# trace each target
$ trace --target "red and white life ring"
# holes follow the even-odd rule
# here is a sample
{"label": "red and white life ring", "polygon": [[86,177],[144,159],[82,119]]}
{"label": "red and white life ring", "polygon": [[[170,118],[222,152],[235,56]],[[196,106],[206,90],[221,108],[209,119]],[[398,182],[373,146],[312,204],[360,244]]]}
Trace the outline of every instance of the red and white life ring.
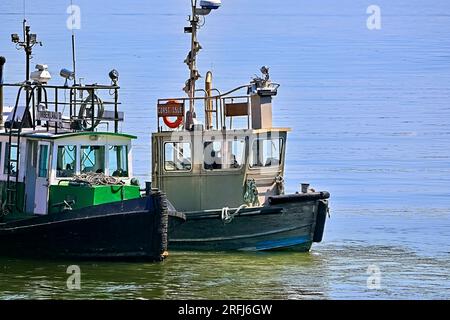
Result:
{"label": "red and white life ring", "polygon": [[171,121],[170,122],[169,117],[163,117],[163,120],[166,126],[173,129],[178,128],[183,122],[183,118],[182,116],[178,116],[175,121]]}
{"label": "red and white life ring", "polygon": [[[163,117],[163,121],[168,128],[175,129],[179,127],[179,126],[183,124],[183,116],[179,115],[181,116],[177,116],[175,121],[171,121],[169,116],[165,116]],[[170,100],[168,101],[167,101],[166,105],[171,105],[169,104],[173,103],[177,104],[178,102],[175,100]]]}

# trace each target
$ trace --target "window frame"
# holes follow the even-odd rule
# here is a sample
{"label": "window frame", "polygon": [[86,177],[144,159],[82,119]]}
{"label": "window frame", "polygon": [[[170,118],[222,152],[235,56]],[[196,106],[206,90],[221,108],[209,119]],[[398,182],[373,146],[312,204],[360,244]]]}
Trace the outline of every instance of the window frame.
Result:
{"label": "window frame", "polygon": [[[46,143],[44,144],[38,144],[39,147],[38,152],[39,158],[38,156],[37,163],[37,177],[40,178],[47,178],[49,177],[50,169],[50,151],[51,145]],[[42,153],[44,147],[46,150],[45,158],[46,160],[43,164],[42,161]],[[44,169],[40,166],[45,163],[45,168],[46,172],[45,175],[41,175],[41,170]]]}
{"label": "window frame", "polygon": [[[239,171],[243,169],[245,167],[246,163],[246,145],[247,137],[242,137],[240,138],[236,138],[225,140],[219,139],[215,140],[215,139],[204,140],[203,142],[202,149],[203,147],[202,156],[202,171],[208,173],[213,172],[234,171]],[[209,143],[220,142],[222,145],[222,149],[224,144],[224,143],[231,142],[235,142],[233,141],[240,142],[241,142],[242,146],[242,162],[239,166],[239,167],[234,168],[230,167],[213,169],[209,169],[205,168],[205,143]],[[227,150],[228,154],[231,150]]]}
{"label": "window frame", "polygon": [[[98,173],[95,171],[91,171],[83,172],[82,166],[83,154],[83,148],[86,147],[90,148],[94,147],[103,148],[103,164],[102,173],[106,175],[107,173],[109,176],[109,162],[107,166],[107,161],[109,161],[109,159],[107,159],[106,151],[106,147],[110,145],[108,144],[80,144],[79,153],[79,170],[80,174],[91,172],[92,173]],[[87,159],[91,160],[88,158],[87,158]],[[108,173],[107,171],[108,168]]]}
{"label": "window frame", "polygon": [[[55,168],[54,166],[55,174],[55,179],[65,179],[74,177],[74,176],[79,174],[79,168],[78,157],[80,157],[79,152],[79,145],[77,144],[57,144],[55,147],[56,154],[55,161]],[[70,146],[75,148],[75,157],[74,162],[75,160],[75,165],[73,173],[73,175],[69,176],[59,176],[58,173],[58,155],[59,157],[58,151],[60,147],[67,147]],[[49,169],[53,171],[53,168]]]}
{"label": "window frame", "polygon": [[[193,157],[194,159],[192,144],[190,141],[164,141],[163,146],[163,169],[164,173],[191,173],[193,169]],[[189,170],[167,170],[166,167],[166,145],[169,144],[175,144],[173,143],[182,144],[187,144],[189,145],[191,157],[190,162],[191,165]]]}
{"label": "window frame", "polygon": [[[283,160],[285,143],[284,142],[285,139],[280,136],[276,138],[256,138],[252,140],[251,145],[249,145],[249,152],[250,156],[247,158],[249,159],[248,164],[248,168],[251,170],[259,170],[263,168],[278,169],[283,166]],[[253,146],[255,142],[260,141],[268,140],[272,141],[278,139],[280,142],[280,149],[279,151],[280,155],[279,164],[277,165],[265,166],[258,166],[252,165],[254,153],[253,150]]]}
{"label": "window frame", "polygon": [[[8,167],[10,163],[10,156],[7,151],[9,147],[9,142],[5,142],[5,150],[3,158],[3,171],[2,169],[3,175],[15,175],[20,165],[20,163],[16,162],[16,172],[14,173],[8,173],[9,169],[8,171],[7,165]],[[16,142],[11,144],[14,145],[15,145],[16,151],[16,160],[19,147],[16,140]]]}
{"label": "window frame", "polygon": [[[129,148],[127,144],[109,144],[109,143],[106,145],[107,149],[107,153],[105,150],[105,166],[107,161],[107,165],[105,169],[105,173],[107,170],[108,176],[125,179],[129,179],[130,177],[130,172],[129,167],[130,169],[129,159],[128,154],[129,156]],[[113,176],[113,172],[116,170],[112,171],[110,165],[110,149],[115,147],[124,147],[125,149],[125,153],[126,169],[127,175],[125,176]]]}

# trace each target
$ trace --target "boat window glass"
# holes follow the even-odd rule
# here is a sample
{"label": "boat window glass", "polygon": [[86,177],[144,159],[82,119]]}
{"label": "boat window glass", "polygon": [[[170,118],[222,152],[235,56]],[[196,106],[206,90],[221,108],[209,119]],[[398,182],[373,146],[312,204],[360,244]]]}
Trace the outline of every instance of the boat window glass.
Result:
{"label": "boat window glass", "polygon": [[98,173],[105,173],[105,146],[97,146],[91,145],[93,146],[81,146],[81,166],[80,164],[81,173],[87,173],[91,172]]}
{"label": "boat window glass", "polygon": [[245,162],[244,153],[245,149],[245,144],[244,140],[234,140],[226,142],[228,143],[228,151],[229,149],[228,156],[227,167],[230,168],[241,168],[244,162]]}
{"label": "boat window glass", "polygon": [[279,166],[281,162],[281,156],[283,139],[279,138],[273,139],[260,139],[254,140],[252,147],[252,157],[250,163],[250,167],[264,167]]}
{"label": "boat window glass", "polygon": [[223,145],[222,141],[206,141],[208,142],[204,142],[204,169],[210,170],[217,169],[222,169],[224,151],[223,153]]}
{"label": "boat window glass", "polygon": [[71,177],[75,175],[76,167],[76,146],[72,145],[66,145],[64,146],[58,146],[57,153],[57,160],[56,177]]}
{"label": "boat window glass", "polygon": [[126,145],[118,145],[114,146],[109,146],[109,171],[110,175],[117,177],[128,177],[128,154]]}
{"label": "boat window glass", "polygon": [[226,141],[210,141],[204,142],[204,169],[208,170],[227,169],[234,169],[241,168],[244,161],[244,150],[245,144],[243,140],[230,140]]}
{"label": "boat window glass", "polygon": [[10,170],[9,174],[13,175],[16,174],[17,168],[17,144],[12,144],[11,147],[10,151],[11,155],[11,158],[9,158],[8,150],[9,148],[9,143],[6,143],[5,154],[4,169],[4,173],[8,175],[8,167]]}
{"label": "boat window glass", "polygon": [[39,148],[39,160],[38,173],[38,177],[47,177],[48,175],[48,154],[49,146],[47,145],[40,145]]}
{"label": "boat window glass", "polygon": [[191,144],[186,142],[167,142],[164,146],[164,153],[165,157],[164,164],[164,169],[167,171],[190,171],[192,167],[192,161]]}

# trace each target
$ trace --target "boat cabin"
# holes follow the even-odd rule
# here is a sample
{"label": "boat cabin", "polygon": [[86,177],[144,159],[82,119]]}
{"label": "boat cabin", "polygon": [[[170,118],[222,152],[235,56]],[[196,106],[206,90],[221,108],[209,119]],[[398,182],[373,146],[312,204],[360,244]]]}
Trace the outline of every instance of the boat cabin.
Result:
{"label": "boat cabin", "polygon": [[117,82],[107,86],[93,85],[52,86],[36,82],[27,82],[20,84],[0,84],[1,94],[16,104],[4,106],[2,99],[0,107],[3,111],[0,123],[0,171],[1,211],[5,217],[13,218],[18,216],[41,215],[63,212],[99,204],[140,197],[140,188],[137,180],[133,179],[132,162],[132,140],[137,137],[119,132],[119,126],[124,114],[118,111],[118,89]]}
{"label": "boat cabin", "polygon": [[[182,211],[196,211],[229,207],[238,207],[243,204],[250,206],[259,206],[264,204],[269,196],[284,193],[283,177],[287,134],[290,128],[272,128],[272,97],[276,94],[278,86],[267,79],[258,79],[249,85],[242,86],[223,94],[212,95],[213,90],[205,90],[205,97],[158,99],[158,131],[152,134],[152,186],[164,191],[175,208]],[[192,104],[203,105],[204,124],[197,121],[197,117],[191,117]],[[190,105],[190,110],[185,114],[186,105]],[[245,94],[237,95],[241,90],[246,90]],[[171,117],[178,117],[174,122]]]}
{"label": "boat cabin", "polygon": [[[20,173],[17,183],[14,187],[17,194],[13,196],[17,200],[14,211],[31,214],[44,214],[58,212],[69,208],[74,209],[97,204],[114,199],[121,200],[121,192],[114,193],[110,186],[92,186],[87,183],[77,182],[75,178],[81,174],[100,173],[117,178],[126,183],[131,180],[131,141],[134,137],[126,135],[101,132],[89,133],[71,133],[54,135],[49,133],[23,133],[19,147],[16,140],[12,138],[12,144],[10,149],[8,135],[3,133],[0,137],[0,186],[2,194],[2,199],[7,199],[7,188],[8,170],[11,176]],[[18,153],[22,155],[18,164],[16,161]],[[139,196],[139,187],[133,191]],[[11,148],[11,155],[7,153]],[[5,207],[6,202],[2,202]]]}

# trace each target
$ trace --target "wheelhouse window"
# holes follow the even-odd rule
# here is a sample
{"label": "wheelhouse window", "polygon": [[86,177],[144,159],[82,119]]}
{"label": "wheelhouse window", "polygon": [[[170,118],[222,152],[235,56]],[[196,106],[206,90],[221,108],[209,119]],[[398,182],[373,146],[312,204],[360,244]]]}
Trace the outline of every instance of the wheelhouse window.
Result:
{"label": "wheelhouse window", "polygon": [[221,169],[222,169],[222,163],[224,162],[223,155],[224,154],[222,141],[206,141],[208,142],[204,142],[204,169],[208,170]]}
{"label": "wheelhouse window", "polygon": [[105,173],[105,146],[95,146],[81,146],[81,160],[80,165],[81,173],[87,173],[91,172],[96,173]]}
{"label": "wheelhouse window", "polygon": [[56,177],[71,177],[75,175],[76,169],[76,154],[77,149],[75,145],[67,145],[63,146],[58,146],[57,153],[57,160]]}
{"label": "wheelhouse window", "polygon": [[204,142],[204,169],[208,170],[229,169],[234,169],[241,168],[245,160],[244,155],[244,150],[245,144],[243,140],[228,140],[226,141],[210,141]]}
{"label": "wheelhouse window", "polygon": [[227,167],[230,168],[241,168],[245,160],[244,154],[245,150],[245,144],[244,140],[233,140],[227,142],[227,150],[229,150],[228,155]]}
{"label": "wheelhouse window", "polygon": [[40,145],[39,148],[39,158],[38,173],[38,177],[47,177],[48,175],[48,154],[49,146],[47,145]]}
{"label": "wheelhouse window", "polygon": [[164,144],[164,157],[165,155],[164,164],[164,169],[167,171],[190,171],[192,167],[192,159],[191,144],[186,142],[168,142]]}
{"label": "wheelhouse window", "polygon": [[269,167],[278,166],[281,164],[282,148],[283,140],[280,138],[275,138],[273,139],[260,139],[254,140],[252,147],[252,156],[250,162],[250,167]]}
{"label": "wheelhouse window", "polygon": [[17,170],[17,164],[18,166],[17,159],[17,144],[13,144],[11,145],[10,154],[10,156],[8,152],[9,147],[9,143],[6,143],[5,154],[4,169],[4,173],[12,175],[16,174]]}
{"label": "wheelhouse window", "polygon": [[126,145],[119,145],[117,146],[109,146],[109,155],[108,153],[109,161],[109,169],[110,175],[117,177],[128,177],[128,149]]}

